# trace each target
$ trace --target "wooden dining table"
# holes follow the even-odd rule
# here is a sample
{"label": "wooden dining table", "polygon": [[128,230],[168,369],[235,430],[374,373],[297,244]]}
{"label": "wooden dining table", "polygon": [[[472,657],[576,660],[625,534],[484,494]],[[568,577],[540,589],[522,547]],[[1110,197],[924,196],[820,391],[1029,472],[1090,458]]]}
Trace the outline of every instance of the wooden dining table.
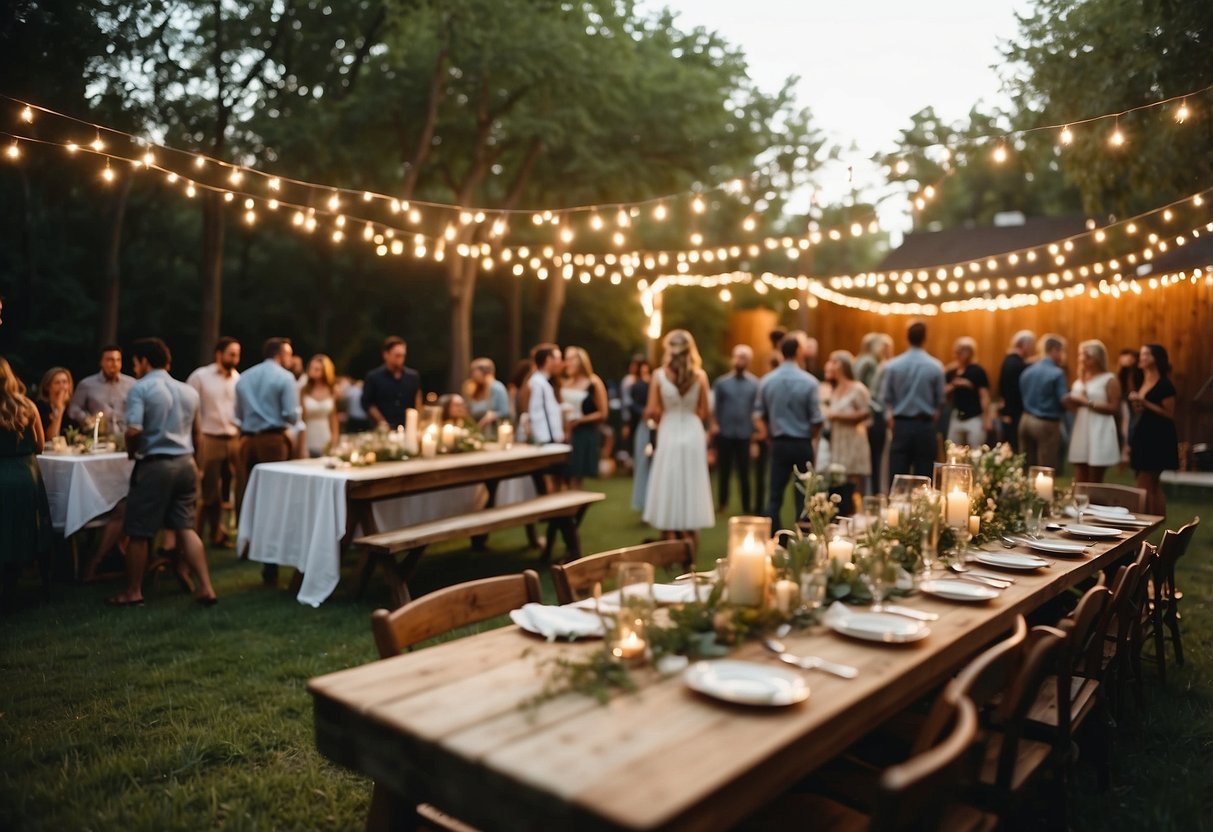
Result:
{"label": "wooden dining table", "polygon": [[[818,656],[857,667],[860,674],[850,681],[820,672],[805,672],[811,693],[806,702],[786,707],[749,707],[726,704],[691,692],[678,674],[663,677],[650,668],[632,672],[638,690],[613,696],[606,704],[569,691],[527,706],[550,685],[556,659],[579,657],[601,646],[592,642],[550,643],[510,626],[310,680],[317,746],[323,756],[373,779],[393,794],[396,825],[406,826],[416,804],[429,803],[480,829],[724,830],[732,827],[882,723],[946,681],[970,659],[1012,627],[1014,621],[1122,558],[1130,557],[1164,518],[1140,516],[1151,525],[1090,546],[1088,554],[1074,559],[1045,555],[1051,565],[1033,572],[1005,572],[1014,582],[995,599],[981,604],[955,603],[916,593],[898,603],[940,615],[927,638],[911,644],[881,644],[847,638],[818,625],[782,639],[791,653]],[[746,642],[729,657],[785,667],[758,643]]]}

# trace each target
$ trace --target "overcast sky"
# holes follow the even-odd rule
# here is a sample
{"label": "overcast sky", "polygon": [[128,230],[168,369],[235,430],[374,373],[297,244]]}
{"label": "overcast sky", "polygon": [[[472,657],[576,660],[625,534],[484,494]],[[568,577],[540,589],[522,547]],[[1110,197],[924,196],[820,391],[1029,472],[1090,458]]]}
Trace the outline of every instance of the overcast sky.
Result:
{"label": "overcast sky", "polygon": [[[845,148],[853,142],[859,146],[855,167],[857,182],[883,182],[874,168],[866,169],[862,159],[891,148],[900,128],[908,126],[910,115],[929,105],[947,119],[961,119],[975,103],[996,104],[1002,102],[1000,76],[991,66],[1000,62],[998,44],[1016,34],[1015,10],[1027,11],[1026,0],[700,0],[646,0],[650,8],[668,7],[677,12],[683,29],[699,25],[718,31],[745,50],[754,80],[766,91],[776,90],[789,75],[799,76],[798,101],[810,107],[820,128]],[[845,167],[832,172],[822,191],[832,195],[845,190]],[[882,215],[889,226],[905,208],[901,202]]]}

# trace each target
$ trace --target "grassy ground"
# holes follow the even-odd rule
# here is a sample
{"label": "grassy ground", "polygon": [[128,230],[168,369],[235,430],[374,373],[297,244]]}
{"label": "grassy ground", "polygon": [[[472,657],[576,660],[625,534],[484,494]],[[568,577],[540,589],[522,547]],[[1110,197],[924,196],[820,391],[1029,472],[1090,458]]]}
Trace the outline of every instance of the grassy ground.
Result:
{"label": "grassy ground", "polygon": [[[169,578],[150,588],[146,608],[108,609],[100,602],[114,587],[56,586],[51,602],[37,602],[35,584],[27,583],[28,605],[0,622],[0,828],[61,830],[348,829],[362,826],[370,795],[369,782],[326,763],[314,750],[308,677],[374,660],[368,612],[387,601],[382,587],[373,587],[370,598],[352,599],[347,581],[316,611],[298,604],[284,592],[261,589],[258,565],[237,562],[230,551],[213,551],[210,558],[221,605],[206,610],[190,602]],[[1198,512],[1207,519],[1181,569],[1187,668],[1175,670],[1165,689],[1149,683],[1146,713],[1131,716],[1119,733],[1112,792],[1098,795],[1089,776],[1074,786],[1075,826],[1085,830],[1213,830],[1213,528],[1213,501],[1192,493],[1171,502],[1172,526]],[[491,552],[475,553],[456,545],[425,556],[413,585],[418,593],[461,580],[515,571],[535,563],[519,532],[493,536]],[[591,510],[582,533],[587,552],[637,543],[650,534],[629,509],[629,480],[595,482],[610,498]],[[700,562],[705,565],[722,552],[724,521],[703,537]],[[544,571],[545,592],[552,597],[550,581]]]}

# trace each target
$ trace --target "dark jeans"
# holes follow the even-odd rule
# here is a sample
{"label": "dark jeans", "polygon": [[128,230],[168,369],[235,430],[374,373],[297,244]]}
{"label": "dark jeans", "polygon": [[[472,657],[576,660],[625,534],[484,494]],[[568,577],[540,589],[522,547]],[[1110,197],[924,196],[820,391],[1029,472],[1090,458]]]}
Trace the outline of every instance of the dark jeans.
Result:
{"label": "dark jeans", "polygon": [[[771,442],[770,455],[770,497],[767,514],[772,520],[772,533],[784,527],[780,521],[780,513],[787,485],[792,476],[793,468],[804,469],[813,462],[812,442],[808,439],[784,438],[776,438]],[[793,522],[800,517],[804,504],[804,496],[799,490],[794,488],[793,496],[795,512]]]}
{"label": "dark jeans", "polygon": [[912,474],[929,477],[933,477],[933,464],[936,460],[937,446],[934,420],[913,420],[899,419],[894,422],[890,452],[890,474]]}
{"label": "dark jeans", "polygon": [[1000,424],[1001,430],[1001,439],[1009,444],[1014,454],[1020,452],[1020,446],[1018,434],[1019,429],[1020,417],[1018,414],[1010,416],[1004,414],[1003,419]]}
{"label": "dark jeans", "polygon": [[887,426],[883,413],[873,413],[873,420],[867,431],[870,454],[871,473],[870,478],[870,494],[879,494],[885,492],[885,479],[882,475],[882,469],[883,455],[886,442]]}
{"label": "dark jeans", "polygon": [[766,493],[768,478],[768,467],[770,452],[770,442],[765,440],[758,443],[758,455],[754,461],[753,474],[755,489],[755,496],[751,511],[752,515],[765,515],[767,510]]}
{"label": "dark jeans", "polygon": [[740,489],[743,512],[750,504],[750,440],[729,438],[717,436],[716,440],[718,475],[719,506],[727,508],[729,504],[729,489],[730,481],[735,465],[740,485]]}

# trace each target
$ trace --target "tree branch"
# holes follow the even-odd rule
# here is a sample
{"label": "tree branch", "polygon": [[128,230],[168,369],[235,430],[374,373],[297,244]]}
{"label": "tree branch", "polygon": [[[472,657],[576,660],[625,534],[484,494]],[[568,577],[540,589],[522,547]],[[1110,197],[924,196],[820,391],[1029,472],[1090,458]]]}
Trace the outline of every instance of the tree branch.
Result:
{"label": "tree branch", "polygon": [[341,90],[337,95],[337,100],[344,100],[353,92],[362,67],[369,56],[370,51],[377,38],[378,34],[386,20],[386,5],[381,4],[363,36],[362,41],[355,53],[346,82]]}
{"label": "tree branch", "polygon": [[401,191],[403,198],[409,199],[415,191],[422,167],[428,158],[436,128],[439,109],[445,98],[445,76],[448,48],[445,44],[436,55],[430,80],[430,88],[425,116],[412,158],[408,163]]}

